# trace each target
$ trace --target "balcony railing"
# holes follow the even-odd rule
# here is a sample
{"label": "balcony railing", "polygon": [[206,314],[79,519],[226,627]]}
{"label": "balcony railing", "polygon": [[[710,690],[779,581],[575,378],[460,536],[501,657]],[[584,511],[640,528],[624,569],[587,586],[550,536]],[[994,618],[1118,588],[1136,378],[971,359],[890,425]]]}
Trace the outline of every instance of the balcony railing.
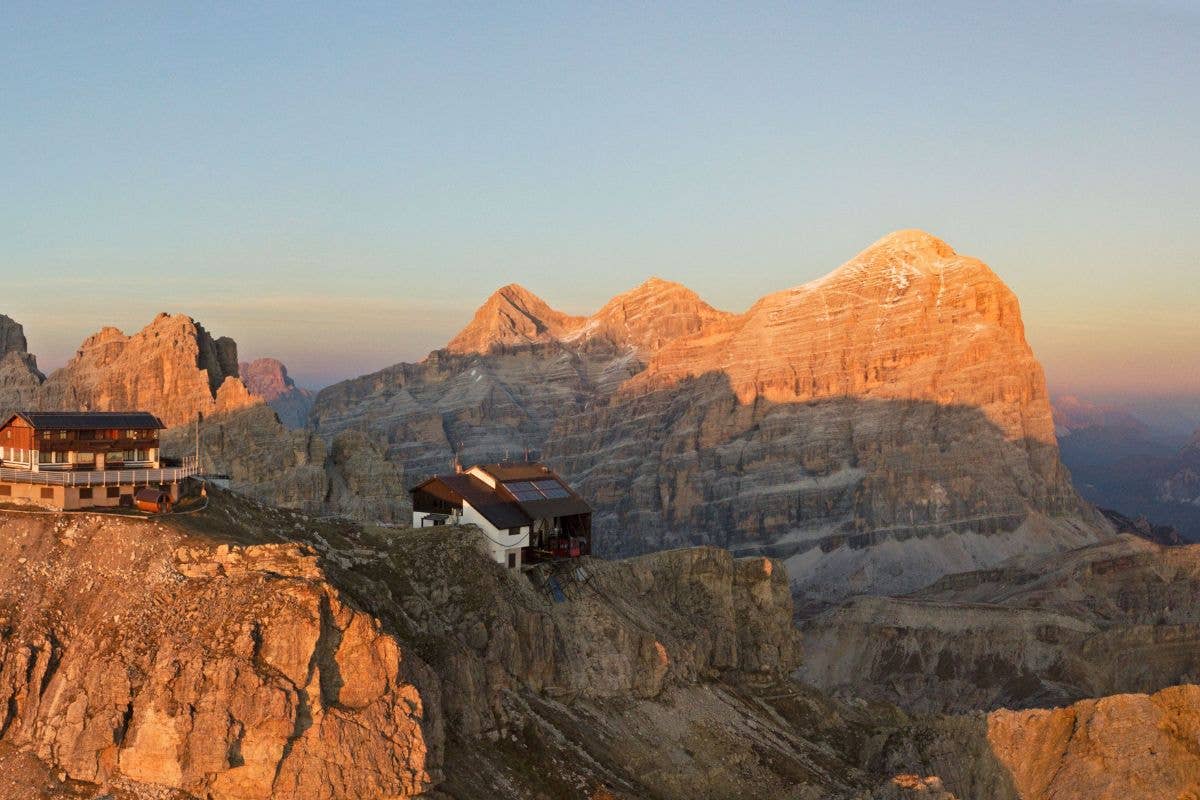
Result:
{"label": "balcony railing", "polygon": [[130,469],[91,471],[53,471],[35,472],[28,469],[0,468],[0,482],[88,488],[118,485],[146,485],[174,483],[199,474],[198,464],[194,455],[183,458],[181,466],[153,469]]}

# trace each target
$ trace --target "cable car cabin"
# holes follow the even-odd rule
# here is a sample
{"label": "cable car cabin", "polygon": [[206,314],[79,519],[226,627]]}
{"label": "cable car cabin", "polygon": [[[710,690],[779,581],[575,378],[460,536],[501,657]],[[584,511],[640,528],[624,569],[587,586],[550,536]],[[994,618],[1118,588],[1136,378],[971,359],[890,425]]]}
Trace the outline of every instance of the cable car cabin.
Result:
{"label": "cable car cabin", "polygon": [[151,513],[167,513],[171,511],[173,504],[170,493],[151,487],[139,489],[135,496],[134,505],[140,510]]}
{"label": "cable car cabin", "polygon": [[489,550],[494,560],[511,568],[544,561],[576,558],[591,554],[591,532],[592,508],[564,481],[548,467],[539,463],[522,462],[479,465],[455,473],[432,477],[411,490],[414,528],[450,524],[474,524],[481,529],[489,541]]}

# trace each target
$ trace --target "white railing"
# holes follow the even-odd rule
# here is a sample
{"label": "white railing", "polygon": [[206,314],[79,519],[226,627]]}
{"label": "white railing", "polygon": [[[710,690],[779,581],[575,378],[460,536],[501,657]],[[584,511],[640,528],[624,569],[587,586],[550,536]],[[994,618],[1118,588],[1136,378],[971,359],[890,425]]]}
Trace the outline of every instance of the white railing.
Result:
{"label": "white railing", "polygon": [[109,470],[34,472],[28,469],[0,468],[0,482],[89,488],[116,485],[146,485],[174,483],[193,476],[199,472],[196,457],[191,456],[183,458],[181,467]]}

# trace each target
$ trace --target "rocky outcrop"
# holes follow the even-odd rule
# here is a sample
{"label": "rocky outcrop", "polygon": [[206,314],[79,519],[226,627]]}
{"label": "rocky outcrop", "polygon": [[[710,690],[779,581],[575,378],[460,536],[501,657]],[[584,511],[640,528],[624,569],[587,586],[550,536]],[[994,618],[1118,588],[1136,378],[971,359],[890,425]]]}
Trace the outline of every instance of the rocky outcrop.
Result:
{"label": "rocky outcrop", "polygon": [[1150,800],[1196,797],[1200,791],[1200,757],[1195,744],[1200,733],[1200,687],[1190,685],[1169,688],[1153,695],[1131,694],[1084,701],[1064,709],[996,712],[988,717],[988,739],[995,754],[1011,775],[1021,800],[1047,800],[1064,797],[1085,797],[1103,800]]}
{"label": "rocky outcrop", "polygon": [[298,387],[288,374],[286,366],[275,358],[261,358],[251,362],[242,362],[239,366],[239,375],[251,394],[262,397],[278,415],[282,423],[289,428],[297,429],[306,427],[309,412],[313,402],[313,395],[309,390]]}
{"label": "rocky outcrop", "polygon": [[28,352],[23,327],[7,316],[0,315],[0,417],[5,419],[14,411],[27,407],[37,395],[44,377],[37,367],[36,359]]}
{"label": "rocky outcrop", "polygon": [[551,796],[737,797],[756,787],[783,794],[848,796],[876,778],[804,733],[801,718],[831,719],[785,680],[800,656],[785,573],[768,559],[737,560],[715,548],[657,554],[626,562],[587,561],[585,582],[565,581],[568,602],[556,603],[535,583],[488,560],[480,533],[469,528],[384,534],[271,509],[213,489],[206,511],[158,521],[87,515],[31,516],[0,512],[0,705],[0,762],[51,789],[140,798],[171,790],[221,800],[438,796],[523,799],[539,789]]}
{"label": "rocky outcrop", "polygon": [[803,623],[808,653],[799,674],[808,683],[841,696],[857,696],[896,704],[918,712],[962,712],[981,709],[1066,705],[1084,698],[1131,692],[1151,692],[1200,679],[1200,611],[1193,599],[1200,584],[1200,546],[1162,547],[1130,535],[1113,542],[1051,557],[1027,557],[993,570],[948,576],[929,587],[905,598],[858,598]]}
{"label": "rocky outcrop", "polygon": [[1028,547],[1049,551],[1094,540],[1107,527],[1079,502],[1057,457],[1052,418],[1041,370],[1025,340],[1017,300],[985,265],[918,231],[888,236],[822,280],[762,299],[743,315],[724,319],[664,347],[611,398],[561,420],[547,446],[550,459],[575,479],[584,494],[601,502],[600,529],[619,529],[633,534],[601,541],[612,553],[707,541],[784,556],[798,589],[824,600],[857,592],[908,592],[946,572],[994,564]]}
{"label": "rocky outcrop", "polygon": [[108,326],[85,340],[69,363],[49,376],[37,397],[40,407],[67,410],[143,409],[156,414],[170,427],[192,423],[198,414],[211,415],[247,407],[263,401],[252,396],[238,376],[236,343],[226,337],[215,339],[201,326],[188,316],[160,314],[146,328],[130,336]]}
{"label": "rocky outcrop", "polygon": [[[208,418],[201,424],[199,447],[201,464],[206,473],[229,476],[233,490],[280,506],[322,516],[339,516],[390,524],[410,521],[411,515],[402,473],[373,444],[351,431],[334,436],[331,442],[306,430],[288,430],[270,407],[261,404],[238,411]],[[168,430],[161,441],[164,455],[179,457],[193,453],[196,448],[195,427],[187,426]]]}
{"label": "rocky outcrop", "polygon": [[907,592],[950,572],[990,566],[1022,551],[1051,552],[1112,535],[1108,524],[1078,499],[1058,458],[1052,415],[1041,370],[1025,339],[1017,299],[984,264],[917,230],[887,236],[824,279],[764,298],[742,315],[719,312],[679,285],[655,279],[616,299],[586,320],[559,314],[526,292],[509,287],[494,295],[447,351],[328,388],[319,394],[312,413],[313,426],[325,437],[351,429],[369,436],[411,483],[448,467],[456,452],[467,462],[537,453],[550,461],[596,505],[599,550],[624,555],[675,546],[713,544],[786,558],[797,589],[817,604],[856,592]]}
{"label": "rocky outcrop", "polygon": [[1,729],[4,742],[32,754],[72,780],[102,786],[127,782],[215,798],[330,798],[415,795],[429,784],[442,738],[436,698],[436,680],[420,660],[402,651],[399,642],[325,581],[314,555],[295,545],[262,545],[245,549],[190,540],[174,530],[148,522],[99,517],[36,517],[7,515],[0,518],[3,546],[0,610],[4,619],[0,650],[0,704],[7,708]]}

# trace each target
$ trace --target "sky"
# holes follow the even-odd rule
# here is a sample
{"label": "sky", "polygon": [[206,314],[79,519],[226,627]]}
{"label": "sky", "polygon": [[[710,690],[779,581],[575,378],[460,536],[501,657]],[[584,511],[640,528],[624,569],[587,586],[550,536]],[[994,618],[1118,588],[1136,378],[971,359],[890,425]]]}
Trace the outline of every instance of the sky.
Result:
{"label": "sky", "polygon": [[20,321],[44,369],[62,365],[85,336],[106,324],[137,331],[159,311],[182,312],[237,340],[243,357],[279,356],[302,385],[317,386],[421,356],[446,342],[494,288],[517,281],[566,312],[586,313],[653,274],[685,283],[717,307],[741,311],[759,296],[820,277],[891,230],[922,227],[990,265],[1020,296],[1029,337],[1054,389],[1094,396],[1200,394],[1200,10],[1195,3],[487,3],[58,3],[6,0],[0,16],[0,311]]}

